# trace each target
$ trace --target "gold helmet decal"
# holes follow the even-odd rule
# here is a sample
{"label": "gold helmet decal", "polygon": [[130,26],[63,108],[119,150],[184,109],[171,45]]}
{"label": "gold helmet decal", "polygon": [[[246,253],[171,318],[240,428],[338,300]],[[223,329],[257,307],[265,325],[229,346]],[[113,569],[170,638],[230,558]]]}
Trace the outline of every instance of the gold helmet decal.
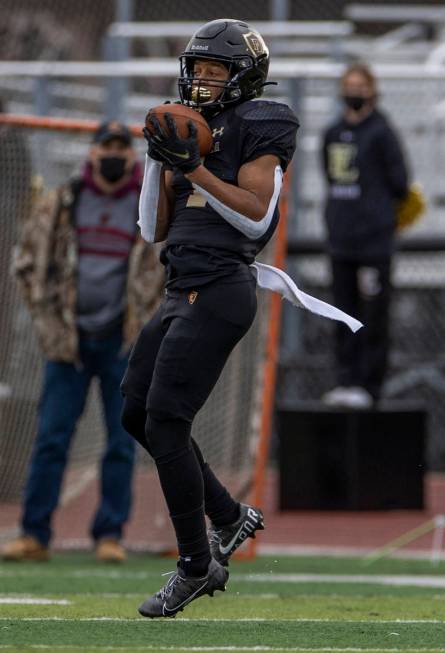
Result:
{"label": "gold helmet decal", "polygon": [[263,54],[268,54],[268,49],[263,39],[259,33],[255,32],[248,32],[242,35],[252,55],[256,58]]}

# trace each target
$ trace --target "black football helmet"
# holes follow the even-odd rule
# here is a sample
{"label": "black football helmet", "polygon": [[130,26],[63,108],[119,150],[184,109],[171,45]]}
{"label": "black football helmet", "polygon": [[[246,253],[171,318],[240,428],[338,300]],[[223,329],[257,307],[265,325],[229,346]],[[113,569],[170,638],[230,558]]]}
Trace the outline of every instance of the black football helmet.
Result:
{"label": "black football helmet", "polygon": [[[201,27],[192,37],[180,58],[181,75],[178,80],[179,94],[182,103],[200,111],[207,118],[234,104],[261,96],[267,77],[269,65],[269,51],[260,34],[243,21],[231,19],[219,19],[210,22]],[[214,60],[222,63],[228,68],[229,76],[225,82],[218,82],[208,79],[194,79],[194,62],[198,60]],[[216,101],[209,99],[208,86],[219,86],[222,90]]]}

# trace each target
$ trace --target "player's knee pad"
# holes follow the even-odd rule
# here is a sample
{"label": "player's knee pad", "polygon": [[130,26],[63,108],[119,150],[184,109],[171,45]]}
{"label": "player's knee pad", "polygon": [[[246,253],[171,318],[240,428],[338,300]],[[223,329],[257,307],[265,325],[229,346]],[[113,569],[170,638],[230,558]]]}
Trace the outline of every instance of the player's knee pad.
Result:
{"label": "player's knee pad", "polygon": [[151,454],[156,462],[170,462],[181,455],[191,447],[191,439],[190,434],[191,428],[191,424],[183,420],[175,419],[168,419],[164,420],[153,416],[149,413],[146,420],[145,431],[146,437]]}

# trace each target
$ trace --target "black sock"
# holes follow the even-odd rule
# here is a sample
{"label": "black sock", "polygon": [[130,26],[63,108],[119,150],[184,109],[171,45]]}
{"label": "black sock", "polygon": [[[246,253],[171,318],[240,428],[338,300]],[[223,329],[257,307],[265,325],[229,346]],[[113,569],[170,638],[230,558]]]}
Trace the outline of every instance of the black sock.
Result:
{"label": "black sock", "polygon": [[204,485],[205,512],[215,526],[222,526],[233,523],[239,518],[239,503],[233,499],[227,490],[215,475],[209,465],[205,462],[201,451],[195,440],[192,437],[192,444],[198,461],[201,467]]}
{"label": "black sock", "polygon": [[201,469],[193,449],[185,448],[172,454],[157,458],[156,463],[161,484],[176,534],[180,559],[179,564],[186,576],[205,576],[211,558],[207,536],[204,508],[204,487]]}
{"label": "black sock", "polygon": [[185,576],[197,577],[201,577],[206,575],[208,567],[211,557],[208,542],[206,527],[202,527],[204,512],[204,508],[202,504],[199,509],[179,515],[171,516],[174,525],[178,542],[179,557],[178,564]]}

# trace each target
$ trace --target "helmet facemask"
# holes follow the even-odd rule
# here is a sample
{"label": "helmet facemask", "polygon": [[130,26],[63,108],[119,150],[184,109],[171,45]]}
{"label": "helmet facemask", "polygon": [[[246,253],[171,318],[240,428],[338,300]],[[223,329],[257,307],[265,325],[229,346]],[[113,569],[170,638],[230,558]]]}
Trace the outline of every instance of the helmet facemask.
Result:
{"label": "helmet facemask", "polygon": [[[255,62],[252,57],[244,56],[237,59],[227,59],[215,56],[209,57],[193,54],[185,54],[180,57],[181,75],[178,80],[179,94],[183,104],[203,113],[207,117],[211,117],[226,108],[245,100],[261,95],[261,88],[246,95],[243,81],[247,74],[251,77],[255,67]],[[228,78],[224,80],[197,78],[194,74],[194,65],[196,60],[208,60],[223,63],[228,70]],[[222,90],[216,98],[212,98],[212,93],[208,90],[215,87]]]}

